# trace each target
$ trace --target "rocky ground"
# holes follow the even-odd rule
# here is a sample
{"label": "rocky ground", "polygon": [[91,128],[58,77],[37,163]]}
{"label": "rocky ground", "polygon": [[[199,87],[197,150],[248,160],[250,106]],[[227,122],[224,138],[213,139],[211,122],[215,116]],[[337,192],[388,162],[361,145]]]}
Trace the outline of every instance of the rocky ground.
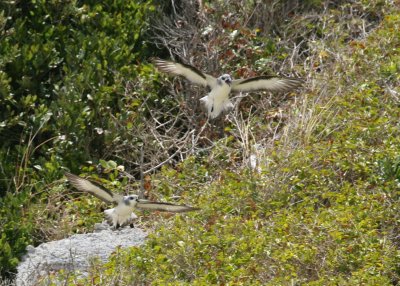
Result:
{"label": "rocky ground", "polygon": [[140,229],[136,228],[125,228],[121,230],[112,230],[103,223],[97,227],[97,232],[84,234],[77,234],[61,240],[44,243],[35,248],[28,245],[28,253],[18,267],[18,273],[16,279],[16,285],[23,286],[37,285],[38,282],[45,282],[53,274],[62,270],[67,274],[71,272],[76,273],[85,274],[90,265],[90,261],[94,259],[99,259],[104,262],[106,262],[111,253],[115,251],[117,247],[124,248],[143,244],[147,234]]}

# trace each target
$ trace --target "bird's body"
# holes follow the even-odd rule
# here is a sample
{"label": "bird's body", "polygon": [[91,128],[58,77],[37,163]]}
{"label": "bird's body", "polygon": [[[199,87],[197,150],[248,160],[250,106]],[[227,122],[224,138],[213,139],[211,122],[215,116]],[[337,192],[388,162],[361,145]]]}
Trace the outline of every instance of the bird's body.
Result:
{"label": "bird's body", "polygon": [[117,228],[129,225],[133,226],[133,220],[138,217],[132,211],[136,209],[158,211],[165,211],[177,213],[198,210],[198,208],[196,208],[184,205],[178,205],[162,202],[157,202],[141,199],[136,195],[132,195],[124,196],[112,193],[111,191],[95,183],[70,173],[65,173],[66,176],[70,183],[78,190],[89,193],[93,195],[107,203],[113,203],[117,205],[115,208],[105,210],[104,212],[110,225],[117,229]]}
{"label": "bird's body", "polygon": [[208,86],[211,90],[208,95],[200,99],[204,104],[210,118],[217,118],[222,112],[233,108],[233,104],[229,99],[230,91],[245,92],[262,90],[273,91],[287,91],[295,88],[301,85],[303,81],[299,78],[295,78],[272,76],[261,76],[245,79],[232,80],[231,76],[229,74],[225,74],[217,78],[202,72],[192,66],[159,59],[153,61],[160,71],[177,75],[181,75],[193,83],[204,86]]}
{"label": "bird's body", "polygon": [[200,99],[204,104],[210,117],[215,118],[221,113],[230,109],[233,108],[233,105],[229,98],[229,95],[231,91],[231,86],[228,84],[220,80],[217,80],[217,85],[212,89],[208,95]]}
{"label": "bird's body", "polygon": [[117,207],[105,210],[104,212],[107,218],[107,220],[110,225],[123,227],[130,224],[133,226],[133,220],[137,218],[137,217],[133,212],[134,207],[135,209],[136,204],[136,200],[130,202],[128,196],[125,196],[123,201],[118,204]]}

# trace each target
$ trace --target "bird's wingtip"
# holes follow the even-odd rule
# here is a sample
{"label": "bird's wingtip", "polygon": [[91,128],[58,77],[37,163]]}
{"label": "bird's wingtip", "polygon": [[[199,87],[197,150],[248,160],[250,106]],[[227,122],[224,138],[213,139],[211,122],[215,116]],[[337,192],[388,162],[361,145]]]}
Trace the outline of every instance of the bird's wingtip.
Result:
{"label": "bird's wingtip", "polygon": [[73,178],[78,177],[78,176],[71,173],[67,171],[64,171],[64,176],[68,179],[69,179]]}

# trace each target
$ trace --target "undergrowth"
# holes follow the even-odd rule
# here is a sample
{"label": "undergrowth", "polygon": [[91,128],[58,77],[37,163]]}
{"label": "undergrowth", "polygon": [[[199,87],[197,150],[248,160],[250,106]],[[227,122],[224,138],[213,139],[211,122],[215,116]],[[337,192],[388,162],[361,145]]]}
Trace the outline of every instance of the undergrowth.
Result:
{"label": "undergrowth", "polygon": [[[108,263],[93,266],[87,279],[71,276],[67,279],[69,284],[96,285],[194,285],[397,285],[400,281],[399,221],[400,161],[399,97],[400,71],[400,13],[388,2],[388,12],[380,24],[363,37],[349,40],[347,34],[335,34],[335,43],[315,41],[313,51],[320,59],[309,71],[309,90],[305,89],[300,100],[290,103],[291,109],[286,109],[286,125],[272,141],[265,139],[250,126],[265,115],[259,113],[247,130],[248,145],[234,132],[217,143],[210,153],[193,155],[175,167],[164,166],[161,172],[152,178],[154,187],[159,195],[179,194],[187,201],[202,208],[199,212],[167,219],[158,218],[154,223],[154,230],[144,246],[117,251]],[[245,154],[255,155],[256,166],[248,167]],[[384,7],[384,1],[378,1],[375,8]],[[332,25],[330,32],[334,35],[338,26]]]}

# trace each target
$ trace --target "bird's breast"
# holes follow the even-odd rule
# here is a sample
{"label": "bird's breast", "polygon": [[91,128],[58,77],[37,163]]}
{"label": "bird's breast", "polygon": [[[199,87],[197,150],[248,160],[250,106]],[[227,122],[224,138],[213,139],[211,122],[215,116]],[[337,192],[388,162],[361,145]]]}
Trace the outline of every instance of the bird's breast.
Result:
{"label": "bird's breast", "polygon": [[226,84],[221,84],[223,85],[218,85],[213,89],[211,91],[209,95],[211,97],[217,100],[224,100],[228,97],[231,90],[231,88],[230,86]]}
{"label": "bird's breast", "polygon": [[114,212],[118,215],[122,216],[125,215],[129,215],[132,211],[134,207],[134,205],[129,205],[124,203],[120,203],[115,209]]}

